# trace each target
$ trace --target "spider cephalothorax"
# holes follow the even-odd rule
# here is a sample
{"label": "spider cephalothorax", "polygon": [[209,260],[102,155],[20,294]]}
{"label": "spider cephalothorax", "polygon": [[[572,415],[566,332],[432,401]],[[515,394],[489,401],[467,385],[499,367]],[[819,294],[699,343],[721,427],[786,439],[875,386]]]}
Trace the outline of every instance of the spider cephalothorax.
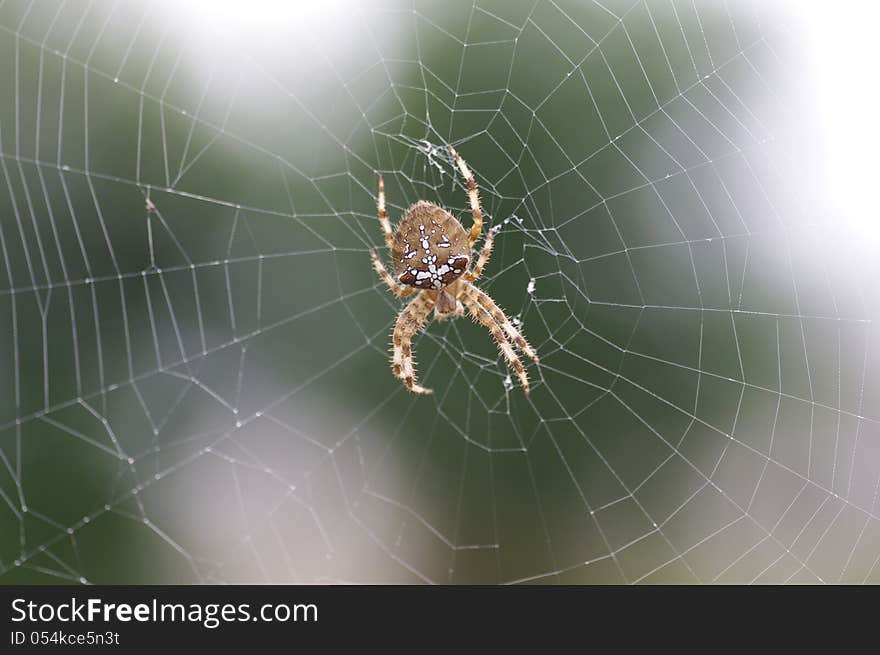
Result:
{"label": "spider cephalothorax", "polygon": [[411,339],[425,322],[433,309],[438,319],[462,315],[466,309],[474,319],[489,330],[509,364],[517,374],[527,395],[530,389],[524,366],[515,352],[514,345],[537,363],[538,357],[525,339],[493,300],[471,283],[478,279],[491,254],[494,232],[490,230],[474,267],[469,269],[473,247],[482,232],[482,214],[475,180],[466,164],[450,145],[450,151],[467,183],[469,199],[473,215],[473,225],[468,232],[450,212],[421,199],[407,210],[396,232],[392,232],[385,208],[384,180],[380,177],[378,205],[379,219],[384,231],[386,243],[392,255],[396,281],[388,272],[374,251],[371,255],[376,272],[396,295],[406,297],[419,290],[418,295],[399,314],[394,328],[392,367],[395,375],[403,379],[409,390],[418,393],[431,393],[431,390],[417,385],[411,349]]}

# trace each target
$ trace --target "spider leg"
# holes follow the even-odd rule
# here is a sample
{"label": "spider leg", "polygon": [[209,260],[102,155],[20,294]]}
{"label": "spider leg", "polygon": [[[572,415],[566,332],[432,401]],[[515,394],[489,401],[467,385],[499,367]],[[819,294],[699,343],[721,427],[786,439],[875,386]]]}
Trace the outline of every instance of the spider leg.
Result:
{"label": "spider leg", "polygon": [[454,148],[450,144],[449,149],[463,177],[465,178],[468,190],[468,194],[473,216],[473,223],[468,238],[471,249],[478,239],[482,231],[483,215],[479,200],[477,186],[474,177],[467,165]]}
{"label": "spider leg", "polygon": [[504,332],[490,312],[481,305],[473,294],[465,292],[462,296],[462,301],[475,320],[488,329],[511,368],[515,371],[527,396],[530,390],[527,374],[521,361],[515,352],[513,347],[506,337]]}
{"label": "spider leg", "polygon": [[386,284],[395,295],[402,297],[406,297],[412,294],[416,290],[412,287],[399,284],[394,280],[382,263],[375,251],[370,250],[370,253],[374,268],[379,276]]}
{"label": "spider leg", "polygon": [[469,296],[481,307],[486,310],[501,327],[510,341],[516,344],[524,354],[536,362],[540,361],[537,354],[524,337],[516,328],[497,304],[483,291],[472,285],[469,285],[464,292]]}
{"label": "spider leg", "polygon": [[490,257],[493,245],[495,233],[495,229],[490,229],[487,233],[485,241],[475,265],[472,270],[465,273],[464,279],[468,281],[475,281],[481,276],[483,269]]}
{"label": "spider leg", "polygon": [[387,246],[391,251],[393,244],[393,235],[386,211],[386,206],[384,186],[384,180],[381,175],[379,178],[379,190],[377,207],[379,219],[383,230]]}
{"label": "spider leg", "polygon": [[410,391],[421,394],[429,394],[433,391],[417,384],[411,344],[412,337],[424,323],[434,306],[434,302],[425,293],[421,293],[402,310],[397,319],[392,337],[393,345],[392,368],[395,375],[403,380]]}

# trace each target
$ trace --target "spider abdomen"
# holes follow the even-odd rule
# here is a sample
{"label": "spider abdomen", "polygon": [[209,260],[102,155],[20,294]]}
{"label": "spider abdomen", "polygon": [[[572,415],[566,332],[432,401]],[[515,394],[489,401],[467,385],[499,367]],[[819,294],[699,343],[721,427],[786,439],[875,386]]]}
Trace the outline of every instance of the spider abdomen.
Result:
{"label": "spider abdomen", "polygon": [[461,224],[450,213],[427,201],[419,201],[408,209],[394,236],[392,254],[395,271],[400,283],[422,289],[440,289],[452,283],[466,271],[469,263],[469,249],[467,234]]}

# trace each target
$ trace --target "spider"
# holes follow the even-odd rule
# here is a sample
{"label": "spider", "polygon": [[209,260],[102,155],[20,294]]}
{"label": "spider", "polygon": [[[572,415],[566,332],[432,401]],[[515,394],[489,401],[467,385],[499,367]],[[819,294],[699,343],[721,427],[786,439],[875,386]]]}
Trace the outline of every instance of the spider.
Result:
{"label": "spider", "polygon": [[421,394],[429,394],[433,391],[417,384],[411,345],[412,336],[426,323],[432,309],[438,321],[462,316],[466,311],[491,333],[508,363],[518,376],[525,393],[529,394],[529,382],[524,366],[514,350],[514,345],[535,362],[539,361],[537,354],[500,308],[488,295],[473,284],[480,276],[490,256],[495,232],[490,228],[474,268],[468,269],[474,246],[481,234],[483,219],[476,183],[467,165],[453,147],[449,145],[449,150],[466,182],[473,219],[472,227],[468,232],[451,213],[428,201],[419,200],[407,210],[397,230],[393,232],[386,213],[384,181],[380,175],[377,209],[387,246],[391,252],[396,280],[386,269],[374,250],[369,251],[377,274],[396,296],[407,297],[418,291],[418,295],[405,306],[398,315],[393,332],[392,367],[395,376],[402,379],[410,391]]}

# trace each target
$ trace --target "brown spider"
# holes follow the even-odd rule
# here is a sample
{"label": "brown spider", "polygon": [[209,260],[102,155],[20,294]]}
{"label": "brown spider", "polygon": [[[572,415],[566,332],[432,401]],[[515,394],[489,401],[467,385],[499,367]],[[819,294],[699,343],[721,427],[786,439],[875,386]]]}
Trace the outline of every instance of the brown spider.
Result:
{"label": "brown spider", "polygon": [[416,393],[429,394],[433,390],[417,385],[411,347],[411,339],[426,321],[432,309],[439,320],[464,315],[465,307],[474,319],[489,330],[510,366],[517,374],[525,392],[529,394],[529,384],[525,368],[514,350],[513,344],[535,362],[539,361],[533,349],[494,301],[472,283],[478,279],[491,253],[494,231],[490,229],[473,270],[468,268],[474,245],[481,235],[483,220],[476,183],[470,171],[455,149],[448,147],[467,184],[469,199],[473,215],[473,225],[468,233],[452,214],[430,202],[419,200],[407,210],[396,232],[392,231],[386,212],[383,177],[379,178],[378,214],[392,258],[397,281],[390,275],[374,251],[370,251],[374,268],[379,276],[397,296],[406,297],[419,290],[419,294],[399,313],[393,332],[392,368],[395,375],[403,379],[408,389]]}

